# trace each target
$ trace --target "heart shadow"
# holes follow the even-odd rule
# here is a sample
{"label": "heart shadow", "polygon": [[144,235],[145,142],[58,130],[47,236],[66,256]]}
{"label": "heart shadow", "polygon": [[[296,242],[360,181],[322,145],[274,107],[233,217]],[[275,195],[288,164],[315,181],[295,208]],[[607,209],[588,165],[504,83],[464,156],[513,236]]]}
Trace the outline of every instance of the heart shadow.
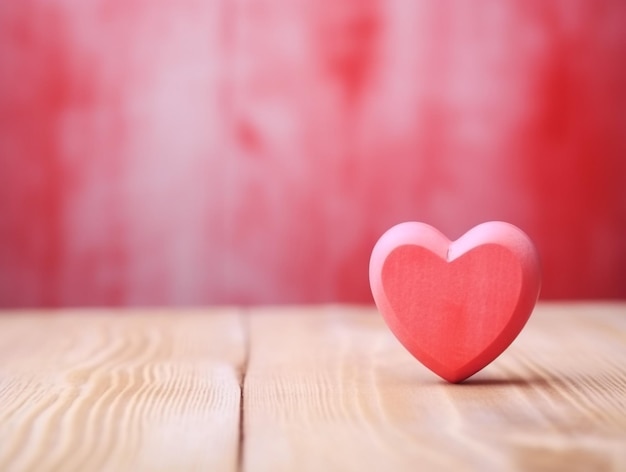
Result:
{"label": "heart shadow", "polygon": [[451,384],[443,380],[440,383],[450,385],[461,387],[501,387],[512,386],[519,387],[544,386],[549,384],[553,381],[548,378],[535,376],[526,378],[517,377],[511,378],[469,378],[457,384]]}

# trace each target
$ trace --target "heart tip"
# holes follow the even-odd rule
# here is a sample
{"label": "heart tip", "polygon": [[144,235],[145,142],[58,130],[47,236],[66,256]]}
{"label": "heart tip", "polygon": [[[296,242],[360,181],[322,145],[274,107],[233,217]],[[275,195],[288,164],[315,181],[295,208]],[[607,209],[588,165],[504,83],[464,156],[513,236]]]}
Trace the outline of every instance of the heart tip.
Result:
{"label": "heart tip", "polygon": [[444,380],[448,383],[453,384],[460,384],[464,382],[472,376],[464,375],[461,376],[457,375],[449,375],[447,376],[441,376],[443,380]]}
{"label": "heart tip", "polygon": [[463,383],[466,379],[467,378],[464,378],[460,379],[443,379],[447,382],[451,384],[459,384]]}

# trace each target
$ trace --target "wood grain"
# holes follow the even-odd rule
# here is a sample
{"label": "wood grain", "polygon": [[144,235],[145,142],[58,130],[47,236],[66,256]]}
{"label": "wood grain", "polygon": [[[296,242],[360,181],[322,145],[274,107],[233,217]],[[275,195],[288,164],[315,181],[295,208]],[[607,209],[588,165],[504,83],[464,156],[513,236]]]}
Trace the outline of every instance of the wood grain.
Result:
{"label": "wood grain", "polygon": [[462,385],[448,385],[416,362],[384,328],[380,317],[371,310],[340,307],[259,310],[250,319],[250,357],[244,385],[244,465],[246,471],[447,470],[525,470],[542,471],[565,470],[626,470],[626,305],[550,305],[542,304],[521,336],[502,357]]}
{"label": "wood grain", "polygon": [[461,385],[448,385],[413,359],[387,329],[374,308],[341,306],[251,308],[247,313],[234,309],[113,311],[6,312],[0,318],[0,471],[126,471],[150,470],[273,471],[430,470],[617,471],[626,469],[626,304],[541,304],[518,339],[498,360]]}
{"label": "wood grain", "polygon": [[112,311],[71,312],[54,314],[38,313],[15,313],[0,317],[0,471],[46,471],[235,470],[238,457],[241,367],[244,357],[244,342],[241,317],[235,310],[196,311],[170,312],[153,310],[119,315]]}

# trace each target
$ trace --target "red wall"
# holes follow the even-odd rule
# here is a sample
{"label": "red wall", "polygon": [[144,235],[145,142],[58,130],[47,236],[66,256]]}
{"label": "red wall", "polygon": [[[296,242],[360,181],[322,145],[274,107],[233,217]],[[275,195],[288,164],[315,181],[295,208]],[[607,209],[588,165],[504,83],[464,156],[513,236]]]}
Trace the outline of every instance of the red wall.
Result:
{"label": "red wall", "polygon": [[626,3],[621,0],[469,2],[436,1],[290,0],[26,0],[0,2],[0,306],[16,306],[371,301],[367,281],[368,255],[379,234],[402,220],[426,220],[455,239],[476,223],[504,218],[526,230],[539,246],[545,268],[544,298],[626,297]]}

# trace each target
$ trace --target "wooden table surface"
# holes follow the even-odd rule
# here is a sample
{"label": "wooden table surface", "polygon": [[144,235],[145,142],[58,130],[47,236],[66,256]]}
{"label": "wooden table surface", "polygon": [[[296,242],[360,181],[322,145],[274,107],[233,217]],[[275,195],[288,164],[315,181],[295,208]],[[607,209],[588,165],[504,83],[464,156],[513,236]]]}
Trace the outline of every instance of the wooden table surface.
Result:
{"label": "wooden table surface", "polygon": [[373,308],[349,306],[129,310],[4,311],[0,318],[0,471],[137,471],[146,470],[273,471],[325,471],[508,470],[555,471],[626,470],[626,303],[541,304],[518,339],[499,359],[462,385],[447,385],[420,365],[397,343]]}

